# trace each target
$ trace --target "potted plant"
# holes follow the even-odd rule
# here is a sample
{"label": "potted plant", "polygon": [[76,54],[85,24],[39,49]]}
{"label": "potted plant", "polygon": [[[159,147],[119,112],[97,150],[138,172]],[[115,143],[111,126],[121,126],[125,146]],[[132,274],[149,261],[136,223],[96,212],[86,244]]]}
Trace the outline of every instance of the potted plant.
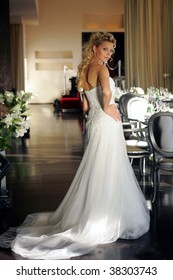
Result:
{"label": "potted plant", "polygon": [[[31,93],[27,93],[23,91],[5,91],[0,93],[0,153],[4,158],[5,156],[5,150],[11,147],[11,140],[12,136],[15,138],[22,137],[28,130],[30,126],[30,112],[28,106],[28,102],[31,98],[32,94]],[[0,194],[1,198],[6,199],[8,196],[8,191],[6,188],[6,178],[4,175],[1,179],[0,186]]]}
{"label": "potted plant", "polygon": [[27,93],[23,91],[16,91],[18,92],[12,91],[5,91],[0,93],[0,151],[3,151],[10,147],[11,138],[12,136],[17,137],[15,138],[21,137],[28,131],[30,124],[30,111],[28,107],[28,102],[31,98],[32,94],[31,93]]}

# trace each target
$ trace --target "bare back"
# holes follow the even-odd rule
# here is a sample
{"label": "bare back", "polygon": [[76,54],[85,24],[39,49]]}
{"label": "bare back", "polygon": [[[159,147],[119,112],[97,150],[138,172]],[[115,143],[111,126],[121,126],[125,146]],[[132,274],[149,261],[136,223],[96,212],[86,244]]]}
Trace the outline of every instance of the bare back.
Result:
{"label": "bare back", "polygon": [[96,87],[100,84],[103,85],[103,81],[102,79],[103,73],[106,73],[107,78],[109,76],[107,72],[108,72],[106,65],[101,65],[97,63],[93,62],[86,68],[84,72],[83,89],[85,90],[89,90]]}

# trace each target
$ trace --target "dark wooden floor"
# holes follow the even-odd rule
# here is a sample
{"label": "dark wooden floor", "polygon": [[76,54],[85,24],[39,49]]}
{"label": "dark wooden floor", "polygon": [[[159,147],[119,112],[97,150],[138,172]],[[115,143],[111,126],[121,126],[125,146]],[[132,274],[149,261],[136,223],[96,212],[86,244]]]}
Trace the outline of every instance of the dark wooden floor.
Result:
{"label": "dark wooden floor", "polygon": [[[12,150],[7,151],[7,156],[10,161],[10,167],[6,176],[8,189],[11,193],[12,203],[12,209],[0,209],[0,232],[5,231],[10,226],[15,226],[20,224],[28,213],[34,212],[55,210],[63,198],[79,165],[83,151],[82,118],[81,114],[71,113],[63,113],[63,115],[54,113],[54,109],[52,104],[42,104],[40,105],[30,105],[32,114],[30,134],[29,138],[19,139],[12,142]],[[150,260],[173,259],[173,176],[170,174],[162,174],[161,177],[162,182],[158,201],[152,208],[150,201],[151,187],[147,176],[140,181],[141,187],[146,197],[148,204],[151,209],[151,226],[149,232],[137,240],[119,240],[115,243],[99,246],[89,254],[75,259],[87,260],[105,260],[109,259],[126,260]],[[0,249],[0,260],[14,260],[17,258],[10,250]],[[135,164],[134,169],[137,175],[138,170]]]}

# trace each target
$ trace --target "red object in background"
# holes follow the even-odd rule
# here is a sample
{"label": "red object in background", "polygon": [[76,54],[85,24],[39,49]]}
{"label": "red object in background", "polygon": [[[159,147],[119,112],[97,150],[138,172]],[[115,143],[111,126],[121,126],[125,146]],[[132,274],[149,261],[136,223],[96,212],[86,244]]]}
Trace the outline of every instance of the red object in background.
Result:
{"label": "red object in background", "polygon": [[67,110],[65,109],[70,110],[82,110],[82,102],[80,97],[80,93],[78,92],[76,97],[61,97],[60,100],[60,110],[62,113],[64,109]]}

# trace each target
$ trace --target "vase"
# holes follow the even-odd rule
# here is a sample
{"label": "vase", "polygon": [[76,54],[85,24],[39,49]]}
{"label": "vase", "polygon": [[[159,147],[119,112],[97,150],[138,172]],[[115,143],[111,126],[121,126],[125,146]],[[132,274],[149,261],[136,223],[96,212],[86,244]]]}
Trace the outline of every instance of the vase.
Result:
{"label": "vase", "polygon": [[[2,167],[1,173],[0,175],[3,176],[0,181],[0,208],[11,208],[12,204],[12,200],[10,196],[9,197],[9,192],[7,188],[6,179],[6,174],[5,176],[3,175],[7,173],[6,172],[8,168],[9,164],[8,160],[6,160],[5,155],[6,155],[5,151],[0,150],[0,153],[4,158],[1,163]],[[4,174],[2,174],[3,172]]]}
{"label": "vase", "polygon": [[[6,191],[6,176],[4,176],[1,181],[1,194],[5,193]],[[0,150],[0,154],[5,157],[5,150],[1,151]]]}

